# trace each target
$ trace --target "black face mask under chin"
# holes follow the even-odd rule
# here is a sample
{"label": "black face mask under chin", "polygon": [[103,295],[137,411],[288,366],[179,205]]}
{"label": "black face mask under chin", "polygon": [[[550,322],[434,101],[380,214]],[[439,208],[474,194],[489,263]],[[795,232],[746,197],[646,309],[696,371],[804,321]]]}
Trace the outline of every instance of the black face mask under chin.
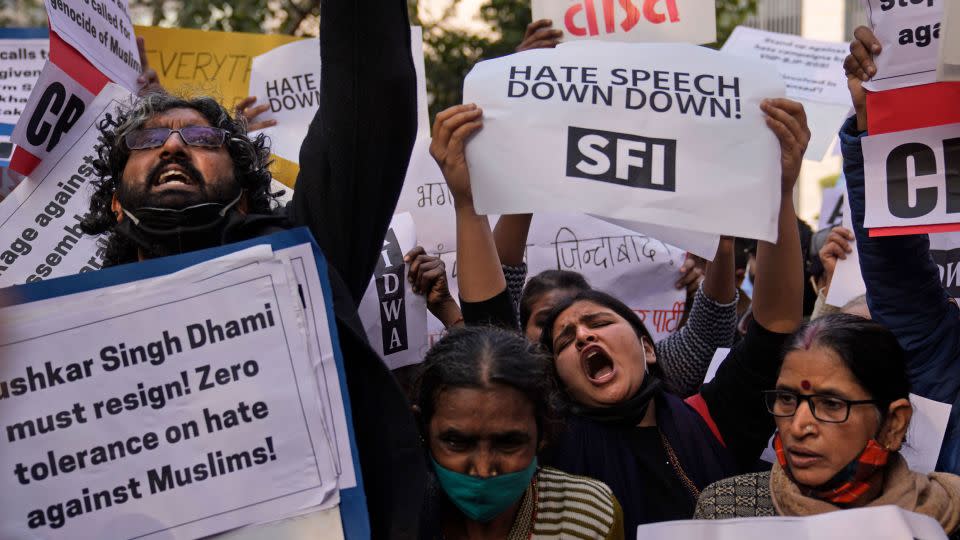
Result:
{"label": "black face mask under chin", "polygon": [[235,207],[244,193],[242,189],[237,197],[229,203],[203,203],[180,209],[142,207],[133,211],[124,209],[125,218],[116,226],[116,232],[134,241],[146,257],[153,257],[177,254],[215,246],[223,243],[224,231],[232,216],[237,212]]}

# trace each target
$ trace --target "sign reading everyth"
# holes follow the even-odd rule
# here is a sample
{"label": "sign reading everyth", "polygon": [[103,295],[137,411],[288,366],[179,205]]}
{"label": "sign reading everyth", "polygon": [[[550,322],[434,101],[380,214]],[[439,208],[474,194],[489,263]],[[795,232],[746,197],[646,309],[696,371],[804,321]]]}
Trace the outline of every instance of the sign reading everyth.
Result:
{"label": "sign reading everyth", "polygon": [[533,20],[548,19],[553,21],[556,28],[563,30],[565,40],[594,39],[610,41],[645,42],[683,42],[697,44],[716,42],[716,16],[714,0],[620,0],[616,3],[612,0],[532,0]]}
{"label": "sign reading everyth", "polygon": [[[863,139],[866,198],[865,228],[874,228],[960,223],[960,123],[942,126],[871,136]],[[913,229],[907,232],[914,234],[920,231]]]}
{"label": "sign reading everyth", "polygon": [[86,57],[96,68],[113,81],[132,92],[136,92],[139,88],[137,80],[142,71],[134,28],[129,15],[127,0],[44,0],[51,28],[69,44]]}
{"label": "sign reading everyth", "polygon": [[868,16],[870,25],[883,48],[881,54],[875,57],[877,74],[862,86],[871,91],[880,91],[931,83],[937,80],[937,65],[944,0],[861,0]]}
{"label": "sign reading everyth", "polygon": [[484,111],[483,127],[468,143],[466,149],[476,209],[483,214],[554,212],[582,213],[697,231],[775,241],[780,189],[780,148],[776,136],[767,127],[759,105],[762,99],[784,96],[784,84],[774,69],[758,61],[735,57],[693,45],[577,42],[551,49],[530,51],[478,63],[465,79],[464,101],[477,103]]}
{"label": "sign reading everyth", "polygon": [[0,38],[0,124],[16,124],[23,111],[35,84],[40,75],[49,56],[49,50],[48,39],[6,39]]}

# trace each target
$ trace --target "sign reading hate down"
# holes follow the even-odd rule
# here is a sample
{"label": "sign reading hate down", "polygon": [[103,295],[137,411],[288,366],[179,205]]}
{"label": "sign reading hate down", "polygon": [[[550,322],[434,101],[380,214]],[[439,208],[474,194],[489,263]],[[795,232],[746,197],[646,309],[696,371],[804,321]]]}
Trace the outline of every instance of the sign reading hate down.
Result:
{"label": "sign reading hate down", "polygon": [[864,88],[876,92],[937,82],[937,64],[944,2],[954,0],[861,0],[869,19],[870,25],[883,48],[882,53],[875,58],[877,73],[872,79],[864,84]]}
{"label": "sign reading hate down", "polygon": [[246,524],[280,518],[298,509],[337,503],[337,477],[323,423],[319,390],[300,323],[303,313],[288,261],[275,260],[197,279],[149,280],[102,295],[96,303],[81,293],[56,299],[63,308],[59,314],[28,304],[6,308],[0,393],[4,404],[0,418],[0,529],[2,537],[93,538],[101,537],[180,538],[204,536]]}
{"label": "sign reading hate down", "polygon": [[484,110],[484,126],[465,146],[477,211],[487,214],[554,212],[583,213],[666,226],[679,226],[692,231],[773,240],[777,237],[776,215],[779,204],[780,152],[778,141],[766,124],[759,106],[761,99],[784,97],[784,83],[769,65],[691,45],[576,42],[550,49],[530,51],[478,63],[465,79],[464,102],[476,103]]}
{"label": "sign reading hate down", "polygon": [[533,0],[532,5],[533,20],[552,19],[556,28],[564,31],[564,40],[593,39],[597,40],[629,42],[683,42],[697,44],[716,42],[716,16],[714,0],[620,0],[616,3],[612,0]]}
{"label": "sign reading hate down", "polygon": [[863,139],[866,199],[866,211],[864,226],[868,228],[916,227],[901,234],[915,234],[923,231],[922,226],[960,223],[960,124],[948,125],[870,136]]}
{"label": "sign reading hate down", "polygon": [[132,92],[136,92],[139,88],[137,80],[142,71],[134,29],[128,10],[128,0],[44,0],[51,28],[69,44],[80,52],[99,70],[111,80]]}

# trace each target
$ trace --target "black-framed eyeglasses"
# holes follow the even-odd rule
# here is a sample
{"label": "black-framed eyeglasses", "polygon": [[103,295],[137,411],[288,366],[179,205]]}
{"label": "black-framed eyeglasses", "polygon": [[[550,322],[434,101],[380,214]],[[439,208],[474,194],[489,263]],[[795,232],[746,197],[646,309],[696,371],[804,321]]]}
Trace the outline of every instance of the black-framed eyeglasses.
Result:
{"label": "black-framed eyeglasses", "polygon": [[178,133],[183,141],[188,145],[200,147],[217,148],[223,145],[226,139],[227,132],[222,129],[209,126],[188,126],[180,129],[172,129],[163,127],[139,129],[128,133],[125,137],[125,143],[130,150],[150,149],[162,146],[172,133]]}
{"label": "black-framed eyeglasses", "polygon": [[775,417],[790,417],[794,416],[801,403],[807,401],[814,418],[823,422],[834,423],[841,423],[848,420],[851,406],[871,404],[875,405],[882,402],[878,400],[848,400],[834,396],[816,394],[806,395],[787,390],[768,390],[763,392],[768,411]]}

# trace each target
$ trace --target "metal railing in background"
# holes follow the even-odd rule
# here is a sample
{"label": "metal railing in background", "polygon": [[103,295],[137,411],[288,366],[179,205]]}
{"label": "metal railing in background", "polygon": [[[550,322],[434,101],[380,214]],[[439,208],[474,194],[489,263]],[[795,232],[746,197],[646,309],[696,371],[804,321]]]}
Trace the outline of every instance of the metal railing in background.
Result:
{"label": "metal railing in background", "polygon": [[759,0],[757,13],[748,18],[744,25],[750,27],[768,31],[797,35],[801,35],[802,23],[802,8],[803,0]]}

